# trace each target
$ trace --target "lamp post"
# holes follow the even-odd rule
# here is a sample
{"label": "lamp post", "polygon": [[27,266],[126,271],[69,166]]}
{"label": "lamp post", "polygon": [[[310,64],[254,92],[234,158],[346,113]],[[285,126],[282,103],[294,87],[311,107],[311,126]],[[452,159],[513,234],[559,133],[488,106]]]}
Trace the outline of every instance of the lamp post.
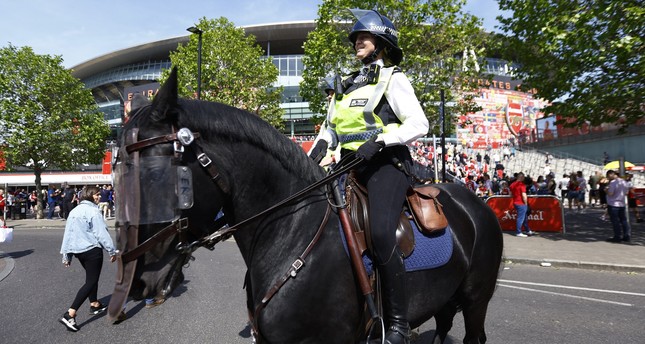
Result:
{"label": "lamp post", "polygon": [[197,63],[198,67],[197,76],[197,100],[201,99],[201,67],[202,45],[202,35],[203,31],[198,28],[193,26],[194,27],[190,27],[186,30],[194,34],[198,34],[198,59]]}
{"label": "lamp post", "polygon": [[440,90],[440,116],[442,128],[441,133],[441,145],[442,153],[441,157],[442,165],[442,182],[445,183],[446,181],[446,165],[444,156],[446,155],[445,147],[445,93],[443,87]]}

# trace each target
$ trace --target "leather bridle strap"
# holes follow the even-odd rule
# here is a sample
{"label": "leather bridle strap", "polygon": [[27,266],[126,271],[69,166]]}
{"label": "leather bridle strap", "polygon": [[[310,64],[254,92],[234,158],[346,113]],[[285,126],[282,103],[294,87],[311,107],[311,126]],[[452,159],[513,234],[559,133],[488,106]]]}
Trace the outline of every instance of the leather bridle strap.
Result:
{"label": "leather bridle strap", "polygon": [[252,315],[249,311],[250,322],[253,330],[257,335],[257,339],[261,338],[258,325],[257,320],[261,311],[265,308],[268,303],[290,278],[295,278],[299,270],[305,265],[305,261],[307,257],[319,240],[329,219],[331,212],[331,206],[328,205],[323,219],[313,238],[301,255],[293,262],[285,274],[283,274],[267,292],[255,310]]}
{"label": "leather bridle strap", "polygon": [[176,220],[139,245],[135,247],[135,248],[124,253],[121,257],[124,263],[126,263],[135,260],[146,252],[150,250],[153,246],[165,240],[176,233],[180,233],[188,227],[188,218],[182,218],[177,220]]}
{"label": "leather bridle strap", "polygon": [[[135,151],[139,151],[145,148],[159,144],[171,142],[178,140],[176,131],[175,133],[164,135],[154,137],[140,141],[135,142],[126,146],[126,151],[128,154]],[[197,132],[192,133],[195,138],[197,138],[201,135]]]}

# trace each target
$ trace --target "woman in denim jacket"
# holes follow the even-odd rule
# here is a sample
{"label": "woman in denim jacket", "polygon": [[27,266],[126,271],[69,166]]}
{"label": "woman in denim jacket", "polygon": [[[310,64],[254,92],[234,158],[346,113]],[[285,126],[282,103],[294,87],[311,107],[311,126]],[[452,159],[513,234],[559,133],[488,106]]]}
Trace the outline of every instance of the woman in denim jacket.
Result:
{"label": "woman in denim jacket", "polygon": [[88,297],[90,301],[90,314],[98,314],[104,311],[107,307],[99,302],[97,298],[98,283],[103,263],[103,248],[107,251],[113,263],[116,259],[116,250],[103,217],[97,205],[100,197],[100,188],[93,186],[87,186],[81,193],[81,203],[71,211],[67,220],[65,231],[60,252],[63,256],[62,262],[65,267],[69,267],[73,256],[76,256],[86,272],[85,284],[79,290],[71,306],[59,321],[66,326],[68,330],[76,332],[78,328],[75,318],[78,309]]}

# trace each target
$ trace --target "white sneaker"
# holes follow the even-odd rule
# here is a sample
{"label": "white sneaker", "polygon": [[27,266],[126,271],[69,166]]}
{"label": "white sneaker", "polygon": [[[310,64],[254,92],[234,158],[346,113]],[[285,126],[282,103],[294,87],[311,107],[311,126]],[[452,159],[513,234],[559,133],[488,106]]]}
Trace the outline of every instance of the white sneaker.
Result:
{"label": "white sneaker", "polygon": [[525,234],[523,233],[519,233],[514,235],[517,237],[529,237]]}

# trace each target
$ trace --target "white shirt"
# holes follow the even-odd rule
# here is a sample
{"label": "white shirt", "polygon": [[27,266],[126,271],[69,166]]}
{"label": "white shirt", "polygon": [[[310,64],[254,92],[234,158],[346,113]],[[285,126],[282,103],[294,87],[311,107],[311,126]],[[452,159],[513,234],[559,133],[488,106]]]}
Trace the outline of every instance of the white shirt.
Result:
{"label": "white shirt", "polygon": [[607,205],[614,207],[625,207],[625,197],[630,187],[629,183],[624,180],[620,178],[616,178],[609,183],[607,193]]}

